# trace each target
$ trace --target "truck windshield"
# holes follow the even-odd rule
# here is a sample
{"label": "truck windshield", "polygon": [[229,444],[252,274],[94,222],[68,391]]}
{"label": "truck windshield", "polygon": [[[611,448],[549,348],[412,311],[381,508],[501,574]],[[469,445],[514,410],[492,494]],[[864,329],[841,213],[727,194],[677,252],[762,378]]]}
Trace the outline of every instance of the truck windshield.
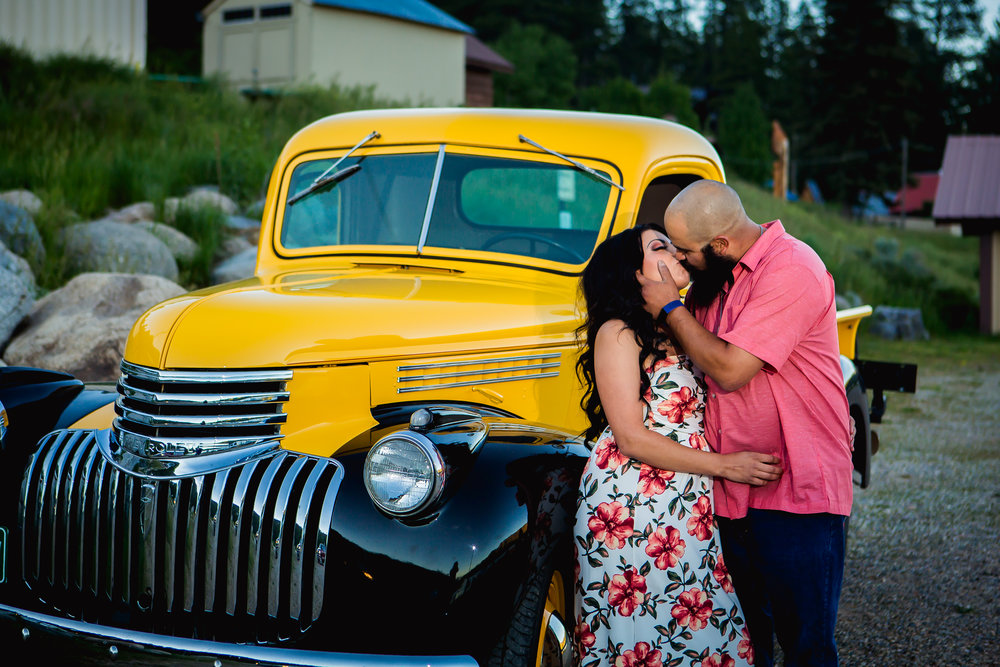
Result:
{"label": "truck windshield", "polygon": [[[425,221],[429,224],[422,252],[431,253],[437,248],[490,251],[574,264],[585,262],[594,247],[613,190],[610,185],[564,164],[444,153],[435,193],[431,199],[437,153],[349,156],[337,168],[362,167],[347,178],[286,207],[280,234],[281,245],[288,249],[325,248],[359,245],[410,246],[410,252],[418,246]],[[306,188],[336,160],[332,158],[302,163],[294,170],[288,192],[297,193]],[[427,207],[430,200],[434,205],[428,219]]]}

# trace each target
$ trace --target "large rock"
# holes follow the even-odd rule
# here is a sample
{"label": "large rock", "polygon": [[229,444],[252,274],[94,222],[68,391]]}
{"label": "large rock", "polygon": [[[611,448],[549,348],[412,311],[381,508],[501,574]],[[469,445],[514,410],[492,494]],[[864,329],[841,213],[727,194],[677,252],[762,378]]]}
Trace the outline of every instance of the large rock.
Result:
{"label": "large rock", "polygon": [[35,300],[35,279],[27,261],[11,252],[0,242],[0,350],[11,335],[21,320],[30,312]]}
{"label": "large rock", "polygon": [[164,242],[149,232],[137,226],[106,220],[97,221],[72,225],[63,230],[62,236],[67,264],[72,272],[94,272],[154,274],[176,282],[178,276],[178,268],[172,252]]}
{"label": "large rock", "polygon": [[176,260],[181,261],[190,261],[195,257],[199,249],[198,244],[184,233],[171,226],[147,220],[134,223],[135,227],[145,230],[162,241],[170,250]]}
{"label": "large rock", "polygon": [[883,306],[877,306],[874,310],[869,328],[869,332],[886,339],[895,340],[925,340],[929,338],[929,334],[924,326],[920,309]]}
{"label": "large rock", "polygon": [[147,309],[166,299],[186,292],[177,284],[158,276],[145,275],[88,273],[76,276],[63,287],[50,293],[35,303],[27,321],[27,327],[16,335],[5,350],[4,361],[11,365],[37,366],[66,372],[86,381],[112,381],[117,379],[128,332],[138,317]]}
{"label": "large rock", "polygon": [[139,202],[113,212],[105,218],[116,222],[131,223],[142,221],[153,221],[155,218],[155,207],[153,203],[149,202]]}
{"label": "large rock", "polygon": [[43,263],[45,258],[45,251],[42,240],[32,217],[27,211],[19,206],[0,200],[0,239],[10,251],[26,259],[37,267]]}
{"label": "large rock", "polygon": [[239,280],[251,277],[255,275],[257,252],[257,248],[251,247],[222,262],[215,267],[212,275],[213,283],[217,284]]}
{"label": "large rock", "polygon": [[197,188],[182,198],[167,198],[164,203],[164,217],[167,222],[171,222],[175,219],[177,211],[181,208],[195,209],[206,208],[217,209],[227,216],[234,215],[239,211],[236,203],[230,198],[211,189],[205,188]]}
{"label": "large rock", "polygon": [[0,193],[0,200],[12,204],[21,208],[33,216],[39,212],[43,204],[41,200],[33,193],[27,190],[11,190]]}

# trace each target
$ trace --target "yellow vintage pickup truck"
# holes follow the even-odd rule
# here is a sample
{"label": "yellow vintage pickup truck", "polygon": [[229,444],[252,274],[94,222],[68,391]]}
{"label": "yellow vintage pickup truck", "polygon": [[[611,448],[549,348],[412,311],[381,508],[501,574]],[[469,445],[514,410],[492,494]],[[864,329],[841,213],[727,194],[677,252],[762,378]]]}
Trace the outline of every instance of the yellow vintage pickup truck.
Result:
{"label": "yellow vintage pickup truck", "polygon": [[[97,662],[115,657],[144,664],[493,665],[570,664],[573,566],[571,533],[578,479],[587,455],[577,373],[580,274],[598,242],[625,228],[661,218],[669,200],[696,179],[725,180],[718,154],[700,134],[668,121],[619,115],[525,110],[416,109],[345,113],[318,120],[292,136],[278,158],[268,186],[255,277],[172,298],[145,313],[130,332],[116,392],[93,391],[69,376],[35,369],[0,368],[3,449],[0,453],[0,635],[35,656]],[[887,365],[871,365],[874,387],[854,362],[854,337],[865,308],[843,313],[840,323],[845,385],[858,430],[854,449],[858,483],[867,485],[872,447],[867,389],[906,388],[907,379]]]}

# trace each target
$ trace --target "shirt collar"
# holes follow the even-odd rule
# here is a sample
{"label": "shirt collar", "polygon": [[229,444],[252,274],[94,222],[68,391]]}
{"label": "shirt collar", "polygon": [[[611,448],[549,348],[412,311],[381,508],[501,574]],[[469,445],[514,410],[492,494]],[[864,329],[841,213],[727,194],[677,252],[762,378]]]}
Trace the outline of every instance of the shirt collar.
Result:
{"label": "shirt collar", "polygon": [[761,260],[776,240],[786,232],[780,220],[775,220],[762,225],[763,231],[761,235],[750,247],[739,261],[738,266],[742,266],[747,271],[754,271]]}

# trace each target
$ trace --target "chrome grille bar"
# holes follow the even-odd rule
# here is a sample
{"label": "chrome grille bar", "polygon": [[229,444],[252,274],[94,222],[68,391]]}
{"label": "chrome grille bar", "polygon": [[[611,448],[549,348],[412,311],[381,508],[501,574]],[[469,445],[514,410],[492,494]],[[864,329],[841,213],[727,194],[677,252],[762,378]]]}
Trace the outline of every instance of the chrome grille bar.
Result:
{"label": "chrome grille bar", "polygon": [[[555,377],[559,375],[561,352],[501,357],[489,357],[409,365],[397,367],[397,394],[508,382],[523,380]],[[459,369],[470,366],[479,366],[475,369],[442,371],[438,369]],[[406,383],[430,382],[431,384],[404,386]],[[416,371],[433,371],[419,374],[402,374]]]}
{"label": "chrome grille bar", "polygon": [[398,372],[418,370],[423,370],[437,368],[492,364],[540,360],[545,359],[552,359],[560,357],[560,353],[547,353],[535,355],[522,355],[510,357],[490,358],[441,362],[396,367]]}
{"label": "chrome grille bar", "polygon": [[[198,529],[203,523],[201,516],[204,510],[202,500],[206,484],[205,479],[197,476],[191,480],[187,502],[188,511],[182,545],[178,547],[178,555],[183,558],[183,594],[182,605],[183,609],[194,609],[195,603],[195,584],[197,577],[198,564],[197,559],[198,553]],[[168,610],[172,610],[172,606],[168,605]]]}
{"label": "chrome grille bar", "polygon": [[398,382],[408,382],[457,377],[480,376],[487,376],[507,372],[544,369],[558,367],[560,362],[551,362],[547,363],[534,364],[505,368],[495,369],[479,370],[457,371],[445,373],[434,373],[415,376],[398,377]]}
{"label": "chrome grille bar", "polygon": [[140,366],[125,361],[121,363],[121,375],[154,382],[171,383],[233,383],[256,382],[282,382],[290,380],[293,374],[291,370],[283,369],[236,371],[203,370],[191,371],[167,371]]}
{"label": "chrome grille bar", "polygon": [[171,415],[167,417],[140,411],[121,406],[121,415],[123,420],[155,427],[166,426],[173,426],[181,428],[199,428],[209,426],[265,426],[285,423],[287,416],[283,413],[272,414],[220,415]]}
{"label": "chrome grille bar", "polygon": [[127,398],[132,398],[143,403],[155,406],[188,406],[253,405],[263,403],[286,402],[289,397],[288,392],[276,392],[217,394],[194,393],[188,394],[175,394],[147,391],[124,386],[119,388],[120,393]]}
{"label": "chrome grille bar", "polygon": [[212,614],[234,619],[218,625],[220,632],[247,632],[255,635],[245,641],[263,641],[305,630],[322,614],[332,510],[344,471],[334,460],[279,451],[221,471],[183,478],[144,478],[124,472],[107,461],[96,440],[107,432],[55,431],[44,438],[30,460],[22,485],[20,523],[25,582],[41,597],[67,612],[99,623],[125,612],[137,623],[156,629],[197,627],[200,637],[213,634]]}

